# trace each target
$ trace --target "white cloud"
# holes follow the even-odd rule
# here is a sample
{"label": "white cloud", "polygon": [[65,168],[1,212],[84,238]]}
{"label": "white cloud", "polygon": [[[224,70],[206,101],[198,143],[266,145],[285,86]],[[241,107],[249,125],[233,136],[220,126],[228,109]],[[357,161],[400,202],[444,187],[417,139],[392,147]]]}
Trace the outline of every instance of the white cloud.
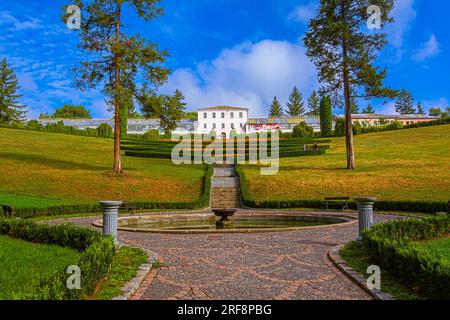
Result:
{"label": "white cloud", "polygon": [[312,89],[317,87],[315,68],[305,54],[305,50],[302,46],[284,41],[265,40],[257,43],[246,42],[229,49],[223,50],[215,60],[198,64],[194,70],[188,69],[178,69],[170,77],[167,85],[161,91],[165,93],[171,93],[177,88],[184,92],[189,110],[194,110],[200,107],[216,105],[232,105],[250,107],[252,116],[263,116],[267,114],[267,109],[275,94],[282,101],[286,101],[288,96],[295,84],[305,97]]}
{"label": "white cloud", "polygon": [[311,18],[313,18],[315,15],[318,4],[318,3],[314,2],[310,2],[309,4],[297,6],[294,10],[289,13],[288,18],[290,20],[292,20],[304,23],[304,24],[308,24]]}
{"label": "white cloud", "polygon": [[41,23],[42,21],[38,19],[30,17],[29,18],[28,20],[20,20],[16,18],[6,11],[0,11],[0,25],[7,24],[12,25],[12,27],[8,29],[16,31],[31,29],[33,30],[41,27]]}
{"label": "white cloud", "polygon": [[435,56],[439,54],[440,52],[440,44],[434,34],[431,34],[429,40],[421,44],[421,47],[416,51],[412,57],[412,59],[419,62]]}
{"label": "white cloud", "polygon": [[397,49],[398,58],[403,55],[403,47],[406,35],[411,28],[415,20],[417,13],[414,8],[414,0],[396,0],[391,15],[395,19],[394,23],[387,25],[386,30],[388,36],[388,40],[391,45]]}

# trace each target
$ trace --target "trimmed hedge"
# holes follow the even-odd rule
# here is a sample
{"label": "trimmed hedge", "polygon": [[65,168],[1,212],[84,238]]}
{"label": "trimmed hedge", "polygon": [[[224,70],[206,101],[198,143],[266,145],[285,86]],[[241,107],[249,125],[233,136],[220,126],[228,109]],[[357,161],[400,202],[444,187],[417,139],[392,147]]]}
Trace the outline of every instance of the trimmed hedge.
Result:
{"label": "trimmed hedge", "polygon": [[[237,166],[236,172],[240,179],[241,184],[240,188],[242,201],[245,206],[253,208],[287,209],[288,208],[315,208],[320,209],[324,207],[324,200],[257,200],[250,197],[247,180],[244,172],[240,166]],[[374,206],[374,210],[387,211],[409,212],[426,213],[433,214],[439,212],[447,212],[449,209],[447,203],[441,202],[413,201],[377,201]],[[349,209],[357,210],[357,206],[355,202],[349,202]]]}
{"label": "trimmed hedge", "polygon": [[[205,166],[205,174],[203,179],[202,194],[198,200],[191,202],[130,202],[126,205],[139,210],[166,209],[198,209],[210,206],[209,205],[210,187],[210,180],[213,174],[213,170],[212,166]],[[79,205],[58,206],[42,208],[14,208],[14,216],[24,218],[31,218],[43,216],[51,216],[68,214],[91,213],[98,213],[102,211],[101,204],[83,204]]]}
{"label": "trimmed hedge", "polygon": [[400,221],[391,221],[386,223],[378,224],[363,233],[364,239],[364,244],[372,259],[386,269],[400,280],[416,290],[420,294],[430,299],[439,299],[446,300],[450,299],[450,265],[445,263],[439,253],[430,251],[414,243],[414,241],[429,240],[450,234],[450,215],[445,216],[429,218],[422,220],[416,220],[412,219]]}
{"label": "trimmed hedge", "polygon": [[16,294],[16,299],[51,300],[78,300],[92,294],[100,281],[104,279],[108,273],[115,254],[116,249],[113,238],[108,236],[103,236],[98,232],[70,224],[66,224],[55,226],[51,226],[43,224],[38,224],[28,220],[22,220],[7,218],[0,218],[0,234],[36,243],[49,244],[54,244],[74,249],[78,251],[82,252],[76,264],[81,269],[81,289],[68,290],[66,283],[68,276],[65,269],[60,271],[41,282],[39,286],[33,288],[26,292],[20,292]]}
{"label": "trimmed hedge", "polygon": [[[353,131],[355,135],[367,134],[372,133],[380,132],[393,131],[416,128],[427,127],[450,124],[450,117],[442,118],[437,120],[407,125],[403,125],[401,122],[397,121],[391,124],[376,126],[371,126],[353,125]],[[338,132],[336,132],[336,135],[342,135]]]}

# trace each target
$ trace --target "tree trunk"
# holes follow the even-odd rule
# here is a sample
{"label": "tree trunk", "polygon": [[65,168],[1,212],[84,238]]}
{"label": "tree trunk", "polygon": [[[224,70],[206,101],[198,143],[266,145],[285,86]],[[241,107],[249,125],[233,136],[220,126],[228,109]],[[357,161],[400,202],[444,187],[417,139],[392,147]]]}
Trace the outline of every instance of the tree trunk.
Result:
{"label": "tree trunk", "polygon": [[[115,111],[114,132],[114,164],[112,169],[113,173],[122,173],[121,150],[120,140],[121,136],[121,102],[120,95],[121,91],[120,89],[121,85],[120,80],[120,63],[118,53],[116,53],[115,60],[115,81],[114,85],[115,89],[114,94],[114,107]],[[117,3],[116,18],[116,44],[118,48],[120,44],[120,34],[121,12],[121,2]]]}
{"label": "tree trunk", "polygon": [[[348,63],[348,47],[346,30],[344,30],[342,45],[343,47],[343,74],[344,86],[345,108],[346,137],[347,163],[347,169],[352,170],[356,169],[354,153],[353,135],[352,120],[352,111],[350,93],[351,95],[350,85]],[[343,1],[341,8],[342,11],[343,21],[346,22],[346,9]]]}

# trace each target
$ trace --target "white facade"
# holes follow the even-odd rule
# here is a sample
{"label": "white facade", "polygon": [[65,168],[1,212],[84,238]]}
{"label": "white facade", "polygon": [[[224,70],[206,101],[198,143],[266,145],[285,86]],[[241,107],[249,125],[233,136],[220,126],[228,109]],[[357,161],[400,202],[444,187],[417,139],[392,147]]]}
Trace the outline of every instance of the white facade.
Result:
{"label": "white facade", "polygon": [[246,125],[248,121],[248,109],[244,108],[228,107],[212,107],[206,108],[198,109],[198,122],[197,133],[208,134],[214,131],[220,137],[229,138],[232,131],[235,130],[237,134],[242,134],[246,132]]}

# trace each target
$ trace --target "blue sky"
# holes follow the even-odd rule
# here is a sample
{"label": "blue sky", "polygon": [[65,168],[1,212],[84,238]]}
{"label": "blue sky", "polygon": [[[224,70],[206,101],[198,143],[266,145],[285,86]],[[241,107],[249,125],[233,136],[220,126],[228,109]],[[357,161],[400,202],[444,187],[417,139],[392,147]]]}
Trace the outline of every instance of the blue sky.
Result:
{"label": "blue sky", "polygon": [[[159,43],[160,47],[168,50],[170,54],[166,64],[172,71],[169,81],[160,91],[167,93],[179,88],[185,93],[189,111],[201,107],[221,104],[245,106],[251,108],[251,116],[265,116],[272,98],[276,94],[284,104],[293,85],[298,86],[305,98],[318,86],[315,68],[307,59],[301,39],[306,29],[307,22],[318,6],[318,0],[163,0],[165,15],[149,23],[138,20],[130,13],[126,13],[125,20],[129,33],[138,33]],[[6,57],[15,69],[20,81],[22,100],[30,109],[29,117],[36,117],[42,112],[50,112],[64,104],[84,104],[96,118],[109,117],[100,90],[80,92],[71,86],[72,76],[70,70],[84,56],[76,47],[79,35],[77,31],[71,31],[59,20],[60,7],[70,1],[45,0],[37,1],[32,0],[10,1],[0,0],[0,57]],[[387,84],[397,89],[404,88],[411,91],[416,101],[420,101],[427,109],[433,106],[447,107],[450,100],[450,65],[449,61],[450,31],[447,13],[450,9],[450,2],[446,0],[396,0],[396,6],[393,12],[396,22],[387,28],[389,44],[380,54],[377,63],[388,68]],[[382,105],[380,101],[372,101],[378,112],[393,113],[393,102]],[[361,107],[368,103],[362,100]]]}

